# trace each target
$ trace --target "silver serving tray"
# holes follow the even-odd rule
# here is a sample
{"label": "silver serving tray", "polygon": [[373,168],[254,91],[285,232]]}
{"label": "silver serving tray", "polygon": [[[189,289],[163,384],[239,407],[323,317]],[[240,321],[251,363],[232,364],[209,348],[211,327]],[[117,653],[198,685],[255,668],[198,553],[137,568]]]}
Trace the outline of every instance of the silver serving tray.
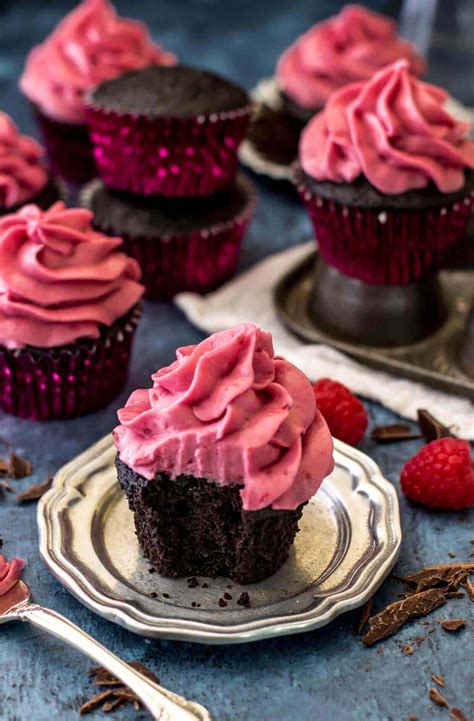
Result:
{"label": "silver serving tray", "polygon": [[[244,588],[226,579],[207,579],[208,588],[189,588],[186,579],[168,579],[149,571],[149,563],[143,558],[134,533],[133,519],[117,480],[114,466],[115,450],[111,436],[107,436],[66,465],[57,473],[53,487],[40,501],[38,511],[41,555],[54,576],[78,599],[93,611],[137,633],[154,637],[215,644],[245,642],[318,628],[328,623],[340,614],[363,604],[374,592],[390,571],[396,559],[402,539],[397,495],[394,488],[382,475],[376,464],[364,454],[336,440],[335,450],[336,469],[305,509],[299,533],[289,560],[273,577]],[[244,608],[235,603],[244,589],[250,593],[251,608]],[[226,608],[220,608],[217,601],[226,591],[233,595]],[[200,608],[192,608],[192,602],[199,603]]]}
{"label": "silver serving tray", "polygon": [[474,274],[472,270],[462,271],[441,271],[440,277],[448,310],[448,319],[437,332],[425,339],[411,345],[388,348],[376,348],[340,340],[318,328],[308,312],[308,303],[313,281],[313,273],[317,252],[313,251],[310,255],[288,270],[276,285],[274,291],[274,303],[280,322],[297,336],[310,343],[323,343],[334,347],[368,366],[430,385],[440,390],[474,399],[474,380],[465,374],[459,365],[457,356],[473,296],[474,284]]}

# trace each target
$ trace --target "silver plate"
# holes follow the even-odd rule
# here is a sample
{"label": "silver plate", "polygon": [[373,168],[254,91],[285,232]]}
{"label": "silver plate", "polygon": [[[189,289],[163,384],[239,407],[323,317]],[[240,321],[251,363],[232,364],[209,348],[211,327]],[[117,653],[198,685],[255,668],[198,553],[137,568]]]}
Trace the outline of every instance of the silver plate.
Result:
{"label": "silver plate", "polygon": [[[107,436],[59,470],[52,489],[42,498],[38,508],[41,555],[54,576],[75,596],[93,611],[137,633],[154,637],[210,643],[237,643],[305,631],[323,626],[340,614],[364,603],[387,576],[396,559],[401,542],[398,500],[394,487],[384,478],[376,464],[364,454],[340,442],[335,442],[336,469],[305,509],[299,533],[288,561],[273,577],[243,588],[225,579],[207,579],[208,587],[189,589],[186,579],[168,579],[149,571],[149,564],[143,559],[134,532],[132,515],[117,481],[114,465],[115,451],[111,436]],[[244,589],[250,593],[251,608],[243,608],[235,602]],[[233,596],[226,608],[220,608],[217,601],[227,590]],[[192,608],[192,602],[199,603],[200,608]]]}

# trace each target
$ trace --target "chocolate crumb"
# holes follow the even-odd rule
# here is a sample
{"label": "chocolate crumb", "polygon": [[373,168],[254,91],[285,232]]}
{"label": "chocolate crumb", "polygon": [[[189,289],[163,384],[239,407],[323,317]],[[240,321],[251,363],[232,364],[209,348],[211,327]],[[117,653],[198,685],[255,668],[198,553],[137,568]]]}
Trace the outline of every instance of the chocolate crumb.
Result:
{"label": "chocolate crumb", "polygon": [[384,652],[384,648],[385,647],[381,646],[377,649],[377,654],[379,654],[379,655],[383,653]]}
{"label": "chocolate crumb", "polygon": [[232,595],[230,593],[226,592],[224,594],[223,593],[224,599],[228,600],[232,600]]}
{"label": "chocolate crumb", "polygon": [[230,584],[226,586],[227,589],[231,589],[234,587]]}
{"label": "chocolate crumb", "polygon": [[446,708],[450,708],[446,698],[434,687],[429,690],[429,696],[430,700],[438,706]]}
{"label": "chocolate crumb", "polygon": [[445,596],[443,589],[432,588],[419,593],[415,593],[407,598],[393,603],[389,605],[379,613],[368,619],[369,630],[363,638],[363,642],[367,645],[371,645],[382,639],[392,635],[407,622],[413,618],[427,615],[440,606],[447,602]]}
{"label": "chocolate crumb", "polygon": [[203,582],[201,585],[202,588],[207,588],[209,587],[207,582]]}
{"label": "chocolate crumb", "polygon": [[410,656],[414,655],[415,651],[412,645],[411,644],[407,644],[402,647],[402,651],[405,656]]}
{"label": "chocolate crumb", "polygon": [[448,427],[435,418],[427,409],[418,409],[417,414],[417,421],[421,432],[424,438],[427,443],[446,437],[453,437],[453,434]]}
{"label": "chocolate crumb", "polygon": [[14,452],[10,453],[8,464],[9,466],[8,474],[13,478],[18,480],[31,475],[32,471],[32,466],[31,462],[25,459]]}
{"label": "chocolate crumb", "polygon": [[222,608],[227,606],[227,601],[223,598],[219,598],[218,603],[218,605]]}
{"label": "chocolate crumb", "polygon": [[448,556],[451,558],[456,558],[456,554],[455,553],[450,551],[449,553],[448,551]]}
{"label": "chocolate crumb", "polygon": [[408,424],[400,423],[394,423],[386,425],[380,426],[373,429],[371,435],[372,440],[378,443],[388,443],[416,439],[421,437],[420,433],[416,433]]}
{"label": "chocolate crumb", "polygon": [[151,592],[150,595],[151,598],[157,598],[157,595],[159,595],[155,592]]}
{"label": "chocolate crumb", "polygon": [[153,567],[149,567],[148,570],[149,573],[152,574],[156,572],[156,569]]}
{"label": "chocolate crumb", "polygon": [[436,674],[432,674],[431,678],[436,684],[443,687],[446,685],[444,679],[438,675]]}
{"label": "chocolate crumb", "polygon": [[195,608],[197,607],[197,604],[194,600],[191,604],[192,607]]}
{"label": "chocolate crumb", "polygon": [[245,592],[242,592],[238,600],[237,599],[237,604],[246,608],[249,608],[251,604],[250,597],[248,592],[244,591]]}
{"label": "chocolate crumb", "polygon": [[23,491],[16,495],[16,500],[20,503],[24,502],[28,502],[40,499],[46,492],[50,490],[54,478],[50,476],[43,481],[39,483],[33,484]]}
{"label": "chocolate crumb", "polygon": [[371,614],[373,609],[373,599],[369,599],[364,605],[361,610],[360,618],[359,619],[356,630],[357,634],[360,635],[364,629]]}
{"label": "chocolate crumb", "polygon": [[411,715],[410,717],[409,715],[408,721],[418,721],[418,717]]}
{"label": "chocolate crumb", "polygon": [[164,592],[162,594],[163,598],[168,599],[170,598],[170,595],[168,593]]}
{"label": "chocolate crumb", "polygon": [[466,621],[463,619],[450,619],[444,620],[439,622],[442,628],[447,631],[452,632],[457,632],[466,626]]}
{"label": "chocolate crumb", "polygon": [[455,721],[470,721],[466,715],[464,714],[462,710],[456,707],[451,707],[448,712],[450,716],[450,718],[454,720]]}
{"label": "chocolate crumb", "polygon": [[198,580],[196,577],[192,577],[187,579],[188,588],[193,589],[199,586],[200,585]]}

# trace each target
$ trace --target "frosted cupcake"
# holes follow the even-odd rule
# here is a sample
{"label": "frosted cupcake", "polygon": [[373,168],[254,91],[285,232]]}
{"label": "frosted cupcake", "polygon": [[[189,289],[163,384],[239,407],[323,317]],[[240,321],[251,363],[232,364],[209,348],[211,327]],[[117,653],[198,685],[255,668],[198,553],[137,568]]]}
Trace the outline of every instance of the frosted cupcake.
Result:
{"label": "frosted cupcake", "polygon": [[323,107],[333,92],[350,83],[368,80],[375,72],[399,59],[406,59],[413,74],[420,75],[424,72],[424,62],[416,53],[411,44],[397,37],[396,24],[388,17],[371,11],[362,6],[350,4],[343,7],[339,14],[315,25],[293,43],[280,57],[277,67],[277,78],[285,110],[305,123]]}
{"label": "frosted cupcake", "polygon": [[438,269],[443,263],[447,250],[463,236],[472,209],[474,182],[474,142],[468,139],[469,123],[460,123],[443,108],[448,94],[440,88],[420,81],[411,75],[409,62],[403,60],[390,65],[366,82],[351,84],[332,95],[324,110],[313,118],[303,131],[300,143],[300,166],[296,171],[296,183],[313,223],[321,254],[325,261],[350,277],[375,284],[408,284],[427,276]]}
{"label": "frosted cupcake", "polygon": [[140,316],[140,302],[143,292],[138,264],[119,250],[122,241],[93,231],[91,224],[92,213],[83,209],[66,209],[64,203],[58,202],[45,212],[35,205],[26,205],[19,212],[0,218],[0,409],[30,419],[66,418],[94,411],[108,404],[118,393],[125,383],[134,332]]}
{"label": "frosted cupcake", "polygon": [[153,374],[154,387],[135,391],[118,414],[120,423],[113,433],[118,452],[117,461],[118,476],[134,515],[137,535],[145,556],[161,574],[173,577],[196,575],[228,576],[241,583],[256,582],[274,573],[287,559],[305,503],[310,499],[333,468],[333,444],[327,425],[316,407],[311,384],[304,374],[289,362],[275,357],[270,334],[249,323],[211,336],[199,344],[177,349],[177,361]]}
{"label": "frosted cupcake", "polygon": [[0,111],[0,216],[17,210],[26,203],[34,203],[44,209],[59,199],[59,188],[47,170],[43,161],[44,150],[33,138],[20,134],[15,124],[7,114]]}
{"label": "frosted cupcake", "polygon": [[152,64],[165,65],[175,64],[176,57],[152,42],[146,26],[134,20],[119,17],[108,0],[83,0],[78,7],[68,14],[50,35],[30,52],[20,83],[21,90],[31,102],[46,143],[53,170],[72,182],[84,182],[95,175],[95,167],[84,115],[84,96],[93,87],[126,71],[145,67]]}

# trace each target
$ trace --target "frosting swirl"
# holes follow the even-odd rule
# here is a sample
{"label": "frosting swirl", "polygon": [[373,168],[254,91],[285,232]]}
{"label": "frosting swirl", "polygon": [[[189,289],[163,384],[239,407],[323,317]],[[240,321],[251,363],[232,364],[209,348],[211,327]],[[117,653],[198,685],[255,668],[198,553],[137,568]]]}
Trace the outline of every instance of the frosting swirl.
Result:
{"label": "frosting swirl", "polygon": [[20,134],[12,119],[5,112],[0,112],[0,209],[5,210],[23,203],[38,194],[46,185],[48,178],[48,173],[42,162],[44,152],[41,146],[32,138]]}
{"label": "frosting swirl", "polygon": [[45,114],[61,121],[79,124],[84,123],[84,96],[90,89],[106,80],[114,78],[129,70],[141,69],[149,65],[173,65],[177,58],[153,42],[145,25],[137,21],[119,17],[108,0],[84,0],[79,6],[65,17],[55,30],[44,41],[30,52],[20,83],[21,89],[30,100],[38,105]]}
{"label": "frosting swirl", "polygon": [[281,89],[302,107],[313,111],[323,107],[331,94],[348,83],[369,79],[376,71],[398,59],[405,58],[409,61],[412,74],[421,75],[426,66],[411,44],[398,38],[396,34],[396,25],[391,19],[358,5],[346,5],[339,14],[315,25],[283,53],[277,64],[277,77]]}
{"label": "frosting swirl", "polygon": [[13,558],[9,563],[4,555],[0,554],[0,596],[4,595],[12,589],[21,578],[22,571],[25,565],[25,561],[18,558]]}
{"label": "frosting swirl", "polygon": [[384,194],[397,194],[426,187],[431,181],[443,194],[460,190],[465,183],[465,169],[474,167],[474,142],[467,139],[469,123],[458,122],[442,107],[448,96],[441,88],[419,81],[411,75],[408,61],[401,60],[380,71],[369,82],[352,84],[340,90],[331,97],[324,110],[315,116],[303,131],[300,142],[300,161],[305,172],[315,179],[350,183],[361,174],[376,188]]}
{"label": "frosting swirl", "polygon": [[144,288],[139,282],[140,274],[138,263],[116,249],[123,243],[121,238],[106,236],[93,230],[91,226],[92,213],[84,209],[66,209],[64,202],[58,202],[44,212],[34,205],[26,205],[19,211],[0,220],[0,343],[9,348],[19,348],[28,345],[45,348],[64,345],[83,337],[98,338],[101,325],[110,326],[132,308],[142,296]]}
{"label": "frosting swirl", "polygon": [[149,480],[161,471],[175,477],[183,473],[206,478],[223,485],[240,484],[243,509],[251,511],[270,506],[276,509],[293,509],[310,498],[333,468],[333,443],[327,426],[316,406],[312,387],[305,375],[289,362],[274,357],[271,335],[249,323],[215,334],[198,344],[177,349],[177,361],[153,374],[154,387],[135,391],[118,415],[121,424],[114,431],[114,438],[121,460]]}

